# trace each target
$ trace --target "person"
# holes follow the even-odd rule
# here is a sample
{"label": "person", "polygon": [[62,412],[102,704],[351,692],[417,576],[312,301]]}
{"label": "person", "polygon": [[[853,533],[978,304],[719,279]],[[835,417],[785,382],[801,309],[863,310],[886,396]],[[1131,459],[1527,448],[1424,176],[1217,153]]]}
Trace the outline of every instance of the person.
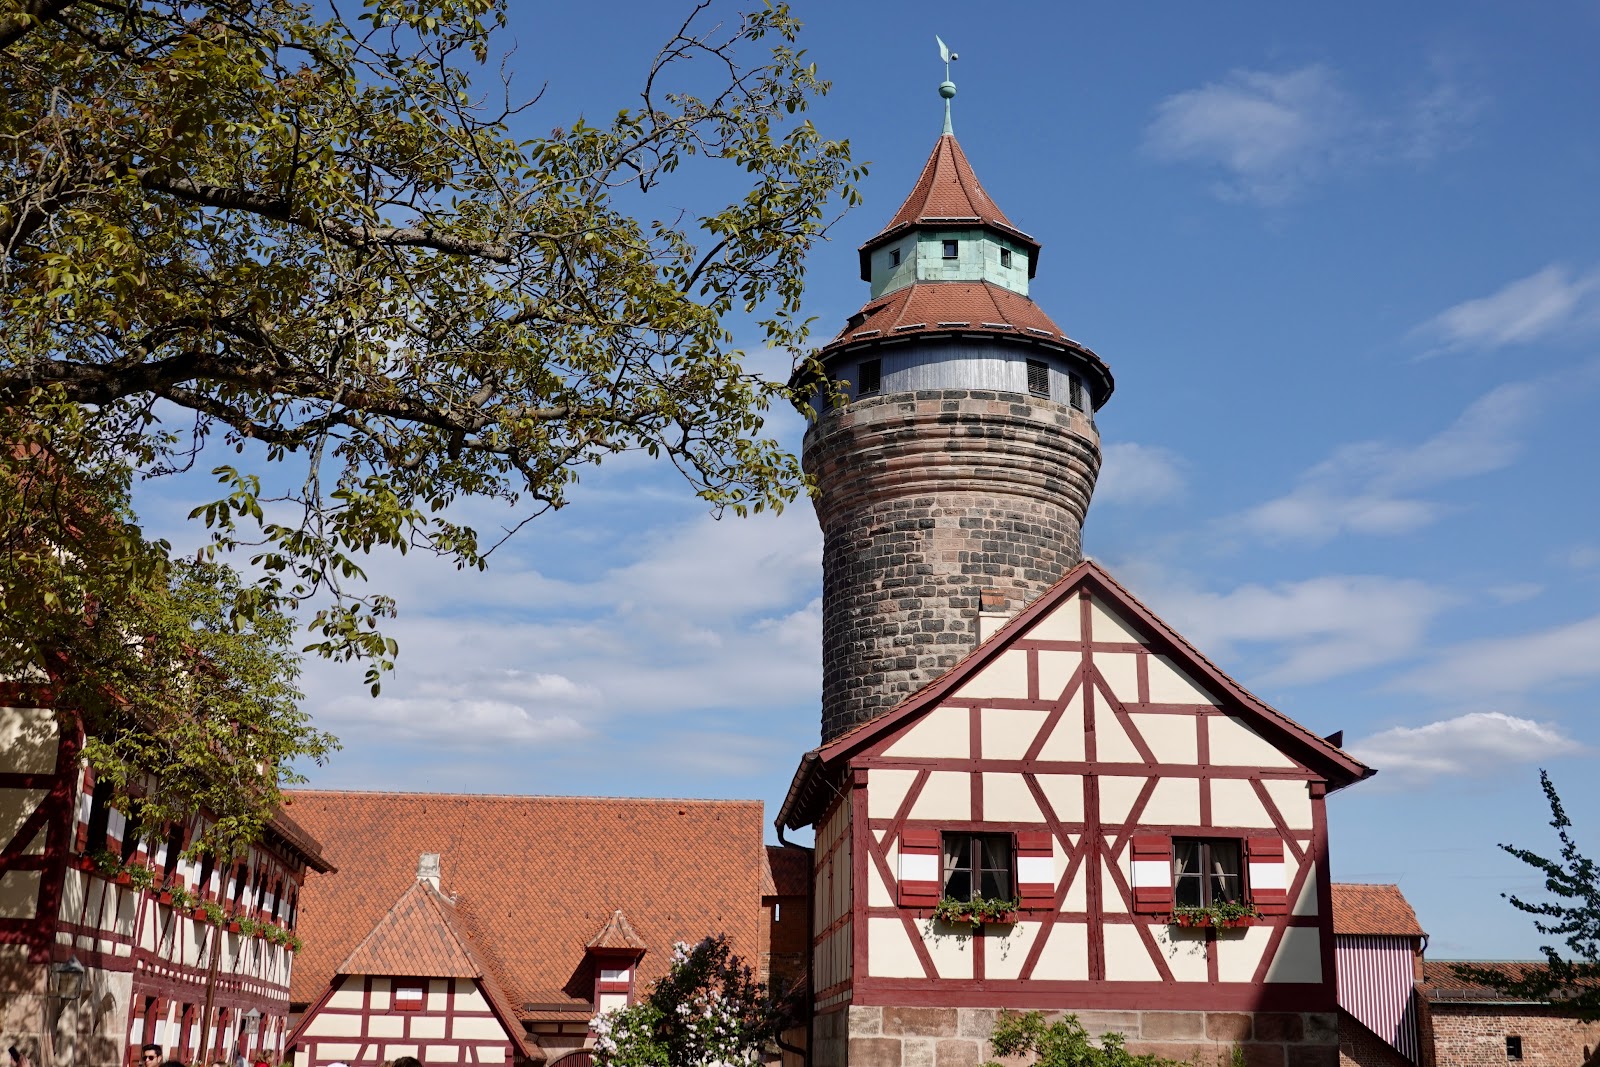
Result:
{"label": "person", "polygon": [[154,1043],[146,1043],[141,1046],[140,1057],[140,1067],[155,1067],[163,1060],[163,1050],[161,1045]]}
{"label": "person", "polygon": [[393,1062],[393,1067],[422,1067],[420,1060],[412,1056],[404,1056],[396,1058]]}

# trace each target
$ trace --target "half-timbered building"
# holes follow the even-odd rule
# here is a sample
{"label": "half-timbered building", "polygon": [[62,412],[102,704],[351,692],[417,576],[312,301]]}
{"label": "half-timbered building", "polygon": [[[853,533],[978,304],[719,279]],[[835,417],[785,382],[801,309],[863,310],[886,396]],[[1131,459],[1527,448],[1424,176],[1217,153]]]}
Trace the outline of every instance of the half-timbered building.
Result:
{"label": "half-timbered building", "polygon": [[[401,1055],[417,1055],[424,1063],[585,1062],[597,1012],[630,1003],[668,970],[673,944],[724,933],[736,952],[780,982],[797,970],[786,954],[803,942],[806,919],[789,862],[774,872],[767,858],[761,802],[347,792],[292,790],[289,810],[321,840],[340,872],[307,888],[300,921],[307,948],[296,964],[292,997],[300,1016],[293,1042],[296,1067],[323,1067],[334,1062],[373,1067]],[[427,926],[428,952],[407,952],[402,930]],[[399,982],[427,998],[417,1010],[397,1004]]]}
{"label": "half-timbered building", "polygon": [[16,687],[0,712],[0,947],[0,1027],[8,1043],[28,1051],[35,1062],[121,1063],[144,1042],[160,1044],[168,1057],[188,1061],[234,1054],[278,1056],[284,1048],[299,896],[308,871],[330,871],[315,840],[281,812],[244,855],[224,863],[183,854],[207,825],[204,812],[182,826],[139,827],[111,805],[111,789],[77,758],[83,741],[73,718],[36,705],[39,694]]}

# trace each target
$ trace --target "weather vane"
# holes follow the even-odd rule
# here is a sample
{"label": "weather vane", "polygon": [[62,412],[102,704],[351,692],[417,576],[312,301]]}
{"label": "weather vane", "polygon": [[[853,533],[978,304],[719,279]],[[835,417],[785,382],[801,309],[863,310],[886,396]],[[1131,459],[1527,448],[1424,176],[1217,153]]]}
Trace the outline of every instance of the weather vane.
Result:
{"label": "weather vane", "polygon": [[945,68],[945,79],[939,87],[939,92],[945,103],[944,128],[943,132],[948,135],[953,133],[950,102],[956,93],[956,85],[950,78],[950,64],[959,59],[958,55],[950,50],[943,40],[936,35],[936,39]]}

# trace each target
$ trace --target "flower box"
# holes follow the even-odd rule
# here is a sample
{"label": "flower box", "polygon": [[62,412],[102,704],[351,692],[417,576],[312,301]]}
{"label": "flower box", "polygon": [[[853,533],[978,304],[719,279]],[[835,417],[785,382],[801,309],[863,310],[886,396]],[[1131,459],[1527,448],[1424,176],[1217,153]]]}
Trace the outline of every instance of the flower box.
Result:
{"label": "flower box", "polygon": [[1211,909],[1186,909],[1173,913],[1169,920],[1172,924],[1183,928],[1200,929],[1232,929],[1243,928],[1255,925],[1259,918],[1254,912],[1242,914],[1219,914]]}

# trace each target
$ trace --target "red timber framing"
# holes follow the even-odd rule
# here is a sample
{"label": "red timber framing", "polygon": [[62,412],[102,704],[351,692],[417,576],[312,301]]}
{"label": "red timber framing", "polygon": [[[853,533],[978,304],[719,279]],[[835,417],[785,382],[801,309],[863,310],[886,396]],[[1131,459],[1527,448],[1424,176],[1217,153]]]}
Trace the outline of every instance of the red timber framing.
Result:
{"label": "red timber framing", "polygon": [[[38,764],[46,745],[53,747],[54,767],[0,771],[0,799],[17,819],[17,830],[0,844],[0,879],[24,878],[35,886],[28,914],[0,919],[0,943],[27,946],[29,964],[42,967],[74,956],[87,970],[88,988],[110,996],[120,1017],[110,1029],[96,1030],[96,1040],[120,1045],[115,1051],[99,1046],[84,1051],[98,1060],[124,1056],[127,1045],[153,1040],[158,1030],[165,1050],[182,1049],[197,1056],[233,1049],[242,1016],[254,1009],[263,1017],[250,1049],[279,1053],[286,1019],[292,953],[285,947],[213,925],[171,904],[171,890],[179,886],[208,900],[220,899],[213,885],[200,885],[200,863],[176,856],[201,828],[199,819],[182,827],[138,828],[110,806],[106,789],[97,790],[93,769],[79,762],[83,739],[71,716],[60,716],[45,706],[38,688],[26,693],[0,687],[0,703],[11,712],[33,713],[39,750],[30,757]],[[285,829],[252,846],[240,864],[252,882],[279,886],[273,898],[243,894],[224,903],[228,920],[253,919],[292,929],[292,903],[308,869],[331,870],[297,830]],[[134,885],[129,874],[99,870],[93,857],[102,850],[125,865],[151,870],[154,882],[147,890]],[[202,1049],[196,1032],[209,983],[213,1014],[208,1049]],[[211,958],[215,950],[218,964],[212,979]],[[225,885],[222,874],[207,881]]]}
{"label": "red timber framing", "polygon": [[[414,1055],[424,1063],[503,1064],[526,1061],[518,1036],[523,1028],[517,1020],[503,1016],[477,980],[467,978],[403,977],[340,975],[330,982],[319,1000],[307,1010],[289,1040],[297,1067],[320,1067],[340,1061],[355,1067],[375,1067],[400,1055]],[[424,1003],[418,1009],[397,1004],[392,991],[398,985],[422,986]]]}
{"label": "red timber framing", "polygon": [[[779,826],[821,825],[821,799],[842,796],[850,806],[854,890],[847,919],[855,930],[849,1003],[864,1005],[1252,1011],[1334,1011],[1336,1006],[1325,795],[1371,774],[1368,768],[1243,690],[1092,563],[1086,561],[957,666],[894,710],[807,754],[778,818]],[[995,957],[1006,937],[934,928],[924,865],[910,884],[900,882],[899,853],[927,854],[940,833],[1013,834],[1017,858],[1053,858],[1055,879],[1041,885],[1038,862],[1030,863],[1016,928],[1027,932]],[[1241,883],[1260,914],[1246,929],[1181,930],[1171,922],[1171,882],[1157,908],[1133,886],[1135,839],[1171,864],[1173,838],[1206,838],[1239,842]],[[1055,933],[1082,939],[1081,957],[1070,967],[1044,963]],[[894,928],[895,962],[874,972],[872,931]],[[1011,690],[967,685],[1005,657]],[[960,965],[941,973],[939,939],[963,941]],[[1007,741],[986,753],[987,724],[1010,713]],[[846,919],[816,929],[813,946],[820,947]],[[1054,612],[1071,614],[1071,625],[1036,626]],[[1194,696],[1174,698],[1174,675],[1184,677]],[[829,1008],[833,989],[818,989],[817,1010]],[[1158,657],[1163,683],[1152,688]]]}

